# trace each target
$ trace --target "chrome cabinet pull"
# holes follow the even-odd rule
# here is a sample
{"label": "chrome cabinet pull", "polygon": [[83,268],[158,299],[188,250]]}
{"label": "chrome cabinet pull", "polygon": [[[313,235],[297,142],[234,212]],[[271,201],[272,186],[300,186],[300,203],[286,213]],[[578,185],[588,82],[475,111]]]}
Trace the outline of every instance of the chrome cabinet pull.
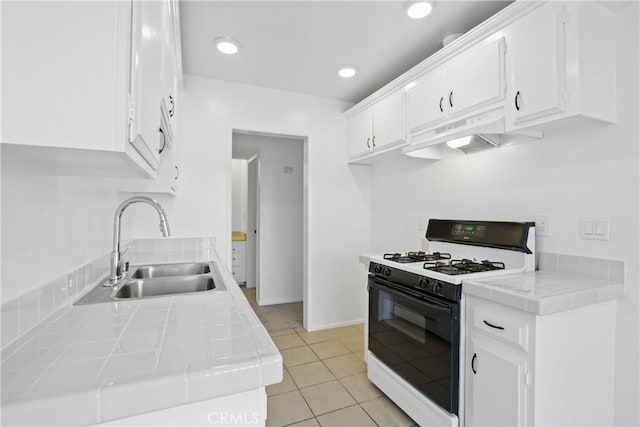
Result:
{"label": "chrome cabinet pull", "polygon": [[520,111],[520,106],[518,101],[519,101],[520,96],[520,92],[518,90],[514,98],[515,107],[517,111]]}
{"label": "chrome cabinet pull", "polygon": [[371,137],[367,138],[367,142],[366,143],[368,148],[371,149],[371,145],[370,144],[371,138],[369,138]]}
{"label": "chrome cabinet pull", "polygon": [[443,105],[444,97],[441,97],[439,103],[439,108],[441,112],[444,112]]}
{"label": "chrome cabinet pull", "polygon": [[376,145],[375,144],[375,136],[372,137],[372,143],[374,149]]}
{"label": "chrome cabinet pull", "polygon": [[166,146],[166,137],[162,128],[160,128],[157,130],[161,133],[162,137],[162,146],[158,151],[160,155],[164,150]]}
{"label": "chrome cabinet pull", "polygon": [[475,368],[475,361],[477,357],[477,355],[475,352],[474,354],[471,361],[471,368],[474,374],[477,374],[477,370]]}
{"label": "chrome cabinet pull", "polygon": [[449,103],[451,108],[453,108],[452,98],[453,94],[453,92],[450,92],[449,97]]}
{"label": "chrome cabinet pull", "polygon": [[176,171],[176,174],[174,180],[177,180],[179,177],[179,170],[178,166],[174,166]]}

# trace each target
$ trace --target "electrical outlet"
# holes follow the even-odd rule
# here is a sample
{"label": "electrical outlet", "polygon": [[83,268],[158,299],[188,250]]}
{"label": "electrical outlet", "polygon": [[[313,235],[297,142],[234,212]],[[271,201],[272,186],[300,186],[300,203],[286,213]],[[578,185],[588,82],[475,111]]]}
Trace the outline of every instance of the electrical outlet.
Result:
{"label": "electrical outlet", "polygon": [[546,214],[537,214],[535,220],[535,228],[537,236],[550,236],[550,215]]}

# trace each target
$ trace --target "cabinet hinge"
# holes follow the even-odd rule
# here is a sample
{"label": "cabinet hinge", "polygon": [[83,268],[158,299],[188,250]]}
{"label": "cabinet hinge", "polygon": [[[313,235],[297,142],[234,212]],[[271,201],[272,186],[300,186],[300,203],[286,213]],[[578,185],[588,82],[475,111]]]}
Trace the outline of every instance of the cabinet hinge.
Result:
{"label": "cabinet hinge", "polygon": [[135,120],[136,110],[135,102],[133,100],[129,100],[129,110],[128,119],[131,121]]}

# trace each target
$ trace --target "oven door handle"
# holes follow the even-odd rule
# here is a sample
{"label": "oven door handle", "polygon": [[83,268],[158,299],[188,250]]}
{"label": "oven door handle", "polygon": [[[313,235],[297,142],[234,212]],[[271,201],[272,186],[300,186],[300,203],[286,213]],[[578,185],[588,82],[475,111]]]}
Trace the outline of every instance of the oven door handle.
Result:
{"label": "oven door handle", "polygon": [[[447,316],[451,316],[451,308],[446,304],[428,297],[420,295],[418,299],[410,299],[411,303],[421,307],[436,315]],[[412,298],[413,294],[406,293],[395,289],[395,288],[387,284],[379,283],[382,281],[376,280],[377,281],[370,280],[368,284],[368,289],[374,288],[405,299]]]}

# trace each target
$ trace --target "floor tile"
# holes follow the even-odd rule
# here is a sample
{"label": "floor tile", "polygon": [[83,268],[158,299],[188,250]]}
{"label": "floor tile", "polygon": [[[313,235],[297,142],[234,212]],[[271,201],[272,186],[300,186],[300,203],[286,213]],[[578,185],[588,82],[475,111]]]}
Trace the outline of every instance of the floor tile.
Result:
{"label": "floor tile", "polygon": [[353,325],[354,328],[363,333],[364,333],[365,328],[363,327],[365,326],[364,323],[359,323],[361,324]]}
{"label": "floor tile", "polygon": [[316,416],[350,406],[356,403],[343,386],[337,381],[332,381],[302,389],[301,392],[312,411]]}
{"label": "floor tile", "polygon": [[382,392],[369,380],[366,373],[341,378],[340,381],[350,394],[359,402],[365,401],[382,396]]}
{"label": "floor tile", "polygon": [[295,334],[296,333],[295,329],[283,329],[285,330],[273,331],[269,332],[269,335],[272,337],[277,337],[283,335]]}
{"label": "floor tile", "polygon": [[365,356],[365,355],[364,351],[360,351],[362,352],[357,352],[353,353],[354,355],[355,356],[366,365],[367,363]]}
{"label": "floor tile", "polygon": [[299,337],[297,333],[293,333],[293,334],[277,336],[278,337],[273,337],[273,340],[279,350],[285,350],[291,348],[297,347],[306,346],[305,342]]}
{"label": "floor tile", "polygon": [[277,427],[286,425],[308,419],[313,417],[313,414],[306,403],[299,391],[290,392],[268,397],[267,406],[267,414],[266,427],[272,426]]}
{"label": "floor tile", "polygon": [[326,427],[355,427],[376,426],[376,424],[360,406],[356,405],[326,414],[318,417],[321,426]]}
{"label": "floor tile", "polygon": [[328,359],[323,361],[334,375],[339,378],[352,375],[358,374],[366,371],[366,365],[353,354],[350,354]]}
{"label": "floor tile", "polygon": [[362,407],[377,424],[381,426],[389,426],[408,427],[413,425],[416,423],[409,417],[389,399],[384,396],[382,397],[367,401],[361,404]]}
{"label": "floor tile", "polygon": [[320,427],[320,425],[316,419],[317,418],[312,418],[301,422],[289,425],[288,427]]}
{"label": "floor tile", "polygon": [[330,358],[346,354],[350,352],[348,348],[343,345],[339,340],[333,340],[309,345],[315,354],[321,359]]}
{"label": "floor tile", "polygon": [[277,384],[271,385],[266,387],[267,395],[270,396],[292,391],[296,390],[297,387],[286,368],[283,371],[283,381]]}
{"label": "floor tile", "polygon": [[354,335],[344,338],[340,339],[340,341],[345,347],[349,349],[350,352],[355,352],[364,351],[364,334],[357,334],[359,335]]}
{"label": "floor tile", "polygon": [[337,379],[334,376],[326,367],[322,362],[315,362],[293,367],[289,369],[292,379],[299,388],[303,388],[329,381]]}
{"label": "floor tile", "polygon": [[285,350],[281,351],[284,361],[285,367],[291,367],[319,360],[309,347],[305,346],[306,347],[299,347]]}

